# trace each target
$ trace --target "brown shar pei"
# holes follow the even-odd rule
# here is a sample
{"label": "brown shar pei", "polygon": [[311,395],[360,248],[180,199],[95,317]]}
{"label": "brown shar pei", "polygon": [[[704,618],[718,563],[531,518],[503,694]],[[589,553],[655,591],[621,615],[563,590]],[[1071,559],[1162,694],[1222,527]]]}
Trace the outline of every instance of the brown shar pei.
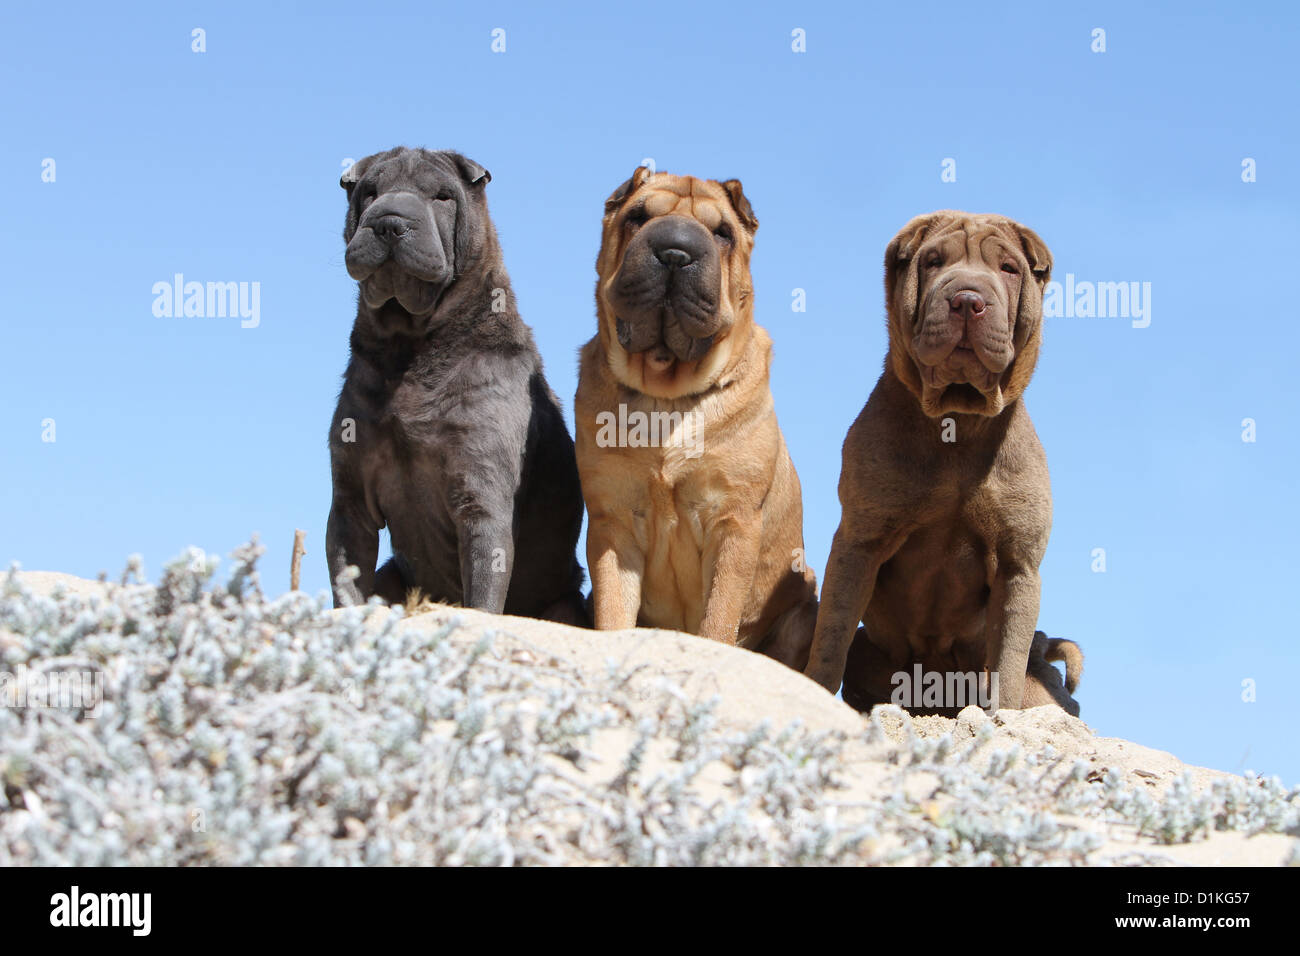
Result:
{"label": "brown shar pei", "polygon": [[844,442],[839,494],[843,513],[829,559],[807,675],[833,692],[843,683],[843,699],[861,710],[890,699],[892,676],[920,664],[924,673],[978,675],[987,682],[985,706],[1021,708],[1039,607],[1039,569],[1051,528],[1051,498],[1046,458],[1021,397],[1034,371],[1042,332],[1042,297],[1053,265],[1049,249],[1033,231],[1001,216],[943,211],[913,219],[890,243],[884,256],[889,343],[884,372]]}
{"label": "brown shar pei", "polygon": [[598,334],[582,348],[575,411],[578,466],[589,515],[588,545],[595,627],[602,630],[644,626],[677,629],[762,652],[802,671],[816,618],[816,577],[803,563],[801,488],[777,421],[769,385],[771,338],[754,321],[749,263],[757,222],[739,181],[716,182],[640,169],[607,199],[597,269]]}

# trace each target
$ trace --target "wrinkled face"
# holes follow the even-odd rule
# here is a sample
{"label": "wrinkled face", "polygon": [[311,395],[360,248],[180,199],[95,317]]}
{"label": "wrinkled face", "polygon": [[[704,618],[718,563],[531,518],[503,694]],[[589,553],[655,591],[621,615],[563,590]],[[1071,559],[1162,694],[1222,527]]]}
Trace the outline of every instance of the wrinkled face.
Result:
{"label": "wrinkled face", "polygon": [[891,351],[895,372],[917,395],[926,414],[933,416],[956,412],[995,415],[1021,394],[1032,373],[1041,333],[1042,296],[1050,275],[1051,257],[1044,243],[1030,230],[1001,216],[943,212],[915,219],[892,241],[886,255],[886,280],[890,319]]}
{"label": "wrinkled face", "polygon": [[348,274],[359,282],[363,303],[389,324],[416,326],[433,314],[440,298],[458,274],[458,266],[480,246],[485,207],[482,190],[490,176],[485,169],[454,153],[400,148],[362,159],[344,174],[340,184],[348,191],[349,203],[344,235],[347,244],[345,258]]}
{"label": "wrinkled face", "polygon": [[737,180],[722,183],[640,169],[607,200],[602,245],[598,261],[597,306],[615,373],[630,387],[660,397],[676,397],[707,386],[710,367],[719,363],[726,351],[720,347],[739,320],[748,318],[753,306],[748,264],[757,222]]}

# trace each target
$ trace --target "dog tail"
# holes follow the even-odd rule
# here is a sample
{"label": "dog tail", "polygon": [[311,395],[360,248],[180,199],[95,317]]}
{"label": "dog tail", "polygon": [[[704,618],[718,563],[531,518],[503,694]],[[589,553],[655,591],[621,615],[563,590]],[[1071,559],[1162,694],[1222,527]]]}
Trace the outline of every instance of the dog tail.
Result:
{"label": "dog tail", "polygon": [[1050,662],[1064,662],[1066,673],[1065,683],[1068,692],[1074,692],[1082,675],[1084,666],[1084,657],[1078,644],[1072,640],[1057,638],[1048,638],[1043,634],[1045,642],[1044,659]]}

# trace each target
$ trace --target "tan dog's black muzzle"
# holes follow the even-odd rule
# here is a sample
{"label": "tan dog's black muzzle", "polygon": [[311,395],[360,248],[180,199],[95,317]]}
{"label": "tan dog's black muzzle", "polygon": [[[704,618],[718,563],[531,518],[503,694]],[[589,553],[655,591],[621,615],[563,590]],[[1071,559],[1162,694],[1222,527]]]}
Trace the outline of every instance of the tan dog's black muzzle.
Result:
{"label": "tan dog's black muzzle", "polygon": [[657,349],[684,361],[696,361],[707,353],[722,325],[719,309],[721,299],[722,261],[712,235],[700,222],[687,216],[671,215],[651,220],[629,241],[619,270],[608,294],[616,319],[616,333],[620,346],[631,355]]}
{"label": "tan dog's black muzzle", "polygon": [[657,260],[670,270],[685,267],[716,254],[710,233],[695,219],[678,215],[670,215],[653,220],[644,227],[639,235],[649,246]]}

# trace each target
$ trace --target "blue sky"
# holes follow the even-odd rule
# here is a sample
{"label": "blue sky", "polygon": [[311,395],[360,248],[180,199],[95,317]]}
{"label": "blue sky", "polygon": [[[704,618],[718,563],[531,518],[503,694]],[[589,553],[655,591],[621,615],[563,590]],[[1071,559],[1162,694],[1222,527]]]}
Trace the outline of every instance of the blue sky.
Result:
{"label": "blue sky", "polygon": [[[0,168],[9,187],[0,249],[5,367],[0,377],[0,560],[91,576],[141,552],[151,573],[189,544],[225,554],[256,531],[267,545],[263,582],[284,589],[294,527],[308,530],[304,586],[327,587],[322,547],[330,494],[326,432],[346,358],[355,291],[343,268],[341,164],[396,144],[460,149],[493,172],[488,194],[524,319],[534,327],[551,383],[571,416],[577,349],[594,331],[594,267],[603,199],[646,157],[668,171],[742,180],[760,221],[754,260],[757,317],[776,340],[772,391],[803,487],[807,553],[820,578],[840,512],[835,493],[842,439],[878,376],[885,349],[881,260],[886,243],[911,216],[941,207],[1003,213],[1034,227],[1052,248],[1059,280],[1151,283],[1149,326],[1118,317],[1051,318],[1027,403],[1048,454],[1056,506],[1039,625],[1084,646],[1088,666],[1078,696],[1091,726],[1210,766],[1300,778],[1295,732],[1298,436],[1292,348],[1266,339],[1289,328],[1299,254],[1296,73],[1300,18],[1291,4],[959,4],[694,3],[678,12],[657,5],[387,3],[380,15],[359,4],[220,4],[8,6],[0,33]],[[155,317],[152,287],[180,272],[189,280],[260,283],[260,320]],[[191,52],[193,28],[206,30],[206,53]],[[791,311],[792,289],[806,290],[807,312]],[[806,53],[791,51],[793,29],[806,31]],[[941,181],[943,160],[956,160],[956,182]],[[505,29],[505,53],[491,51],[493,29]],[[1106,572],[1093,572],[1093,549],[1106,549]],[[1244,418],[1255,419],[1256,442],[1242,442]],[[56,441],[42,442],[42,420],[54,419]],[[1095,28],[1105,29],[1106,52],[1092,52]],[[1245,159],[1255,160],[1256,182],[1242,182]],[[45,159],[55,160],[55,182],[41,181]],[[1255,681],[1255,702],[1241,700],[1244,680]]]}

